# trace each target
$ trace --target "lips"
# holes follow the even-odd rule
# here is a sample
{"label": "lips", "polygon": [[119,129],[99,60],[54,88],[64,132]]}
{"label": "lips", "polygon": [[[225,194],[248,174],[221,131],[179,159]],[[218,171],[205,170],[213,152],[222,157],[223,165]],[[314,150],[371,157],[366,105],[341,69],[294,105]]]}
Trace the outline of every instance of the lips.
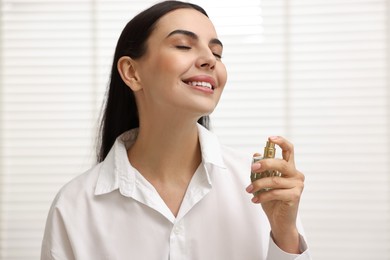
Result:
{"label": "lips", "polygon": [[206,87],[204,88],[214,89],[212,85],[208,82],[194,81],[190,82],[187,82],[188,85],[195,86]]}
{"label": "lips", "polygon": [[216,86],[215,80],[212,77],[208,76],[197,76],[193,77],[183,80],[183,82],[190,86],[208,88],[206,89],[214,90]]}

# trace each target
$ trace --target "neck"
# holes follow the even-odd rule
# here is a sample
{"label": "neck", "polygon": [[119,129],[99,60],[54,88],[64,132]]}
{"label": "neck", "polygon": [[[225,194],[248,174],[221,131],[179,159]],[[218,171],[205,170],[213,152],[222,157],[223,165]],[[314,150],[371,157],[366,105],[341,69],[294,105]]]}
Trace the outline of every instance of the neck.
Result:
{"label": "neck", "polygon": [[189,181],[201,161],[201,156],[200,147],[198,139],[198,132],[196,123],[192,122],[184,123],[183,121],[179,122],[158,122],[154,121],[150,124],[146,124],[141,122],[138,136],[136,141],[128,152],[129,159],[132,165],[139,170],[144,177],[150,180],[157,180],[162,182],[166,181],[170,181],[174,179],[179,180],[187,180]]}

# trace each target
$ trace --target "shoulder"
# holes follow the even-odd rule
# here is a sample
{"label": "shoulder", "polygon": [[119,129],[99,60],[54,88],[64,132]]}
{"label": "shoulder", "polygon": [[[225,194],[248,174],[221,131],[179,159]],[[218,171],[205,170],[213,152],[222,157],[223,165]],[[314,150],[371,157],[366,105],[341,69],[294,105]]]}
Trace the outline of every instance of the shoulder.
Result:
{"label": "shoulder", "polygon": [[79,203],[86,199],[93,197],[96,184],[99,175],[99,171],[102,165],[101,163],[94,166],[85,172],[77,176],[72,179],[61,188],[57,194],[55,199],[54,199],[52,207],[60,207],[66,205],[72,205],[74,206]]}
{"label": "shoulder", "polygon": [[249,153],[244,151],[237,148],[232,147],[224,145],[221,145],[221,153],[225,164],[228,166],[236,165],[238,167],[246,167],[244,168],[250,167],[252,159],[252,155]]}
{"label": "shoulder", "polygon": [[252,158],[250,154],[239,149],[232,147],[227,146],[221,143],[218,138],[217,134],[199,125],[199,139],[201,147],[203,157],[208,158],[212,161],[218,164],[222,160],[226,166],[233,164],[238,166],[241,165],[246,165],[246,166],[250,165],[251,159]]}
{"label": "shoulder", "polygon": [[[74,259],[72,244],[74,234],[86,226],[86,221],[91,219],[89,218],[85,218],[87,212],[94,195],[94,189],[101,165],[100,163],[85,172],[77,176],[64,185],[58,192],[51,205],[46,221],[44,236],[42,242],[42,250],[41,248],[42,259],[50,259],[59,257],[62,259]],[[54,253],[57,257],[52,256]]]}
{"label": "shoulder", "polygon": [[249,153],[233,147],[221,145],[221,152],[222,158],[227,176],[232,179],[235,184],[240,186],[240,188],[245,186],[249,184],[252,158],[251,154]]}

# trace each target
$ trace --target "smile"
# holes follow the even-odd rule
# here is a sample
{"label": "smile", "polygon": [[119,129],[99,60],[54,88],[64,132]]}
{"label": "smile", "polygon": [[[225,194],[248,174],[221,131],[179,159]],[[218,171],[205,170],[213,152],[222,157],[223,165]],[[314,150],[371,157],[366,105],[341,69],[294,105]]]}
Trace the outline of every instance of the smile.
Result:
{"label": "smile", "polygon": [[194,86],[198,86],[207,88],[212,90],[214,89],[212,85],[210,84],[212,83],[206,82],[197,81],[193,81],[191,82],[187,82],[188,85]]}

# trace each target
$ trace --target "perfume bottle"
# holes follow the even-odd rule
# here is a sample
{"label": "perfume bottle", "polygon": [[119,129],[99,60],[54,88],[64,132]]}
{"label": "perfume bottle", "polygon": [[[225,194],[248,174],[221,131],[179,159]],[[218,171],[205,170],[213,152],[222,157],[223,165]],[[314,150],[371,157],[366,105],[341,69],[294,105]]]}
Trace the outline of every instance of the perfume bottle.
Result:
{"label": "perfume bottle", "polygon": [[[275,145],[273,142],[267,141],[266,145],[264,148],[264,155],[262,156],[257,156],[253,157],[253,159],[252,163],[255,163],[264,159],[269,158],[275,158],[275,151],[276,153]],[[251,180],[252,182],[258,179],[263,178],[276,176],[281,177],[281,173],[275,170],[266,170],[264,171],[259,173],[251,172]],[[267,191],[271,189],[270,188],[266,188],[259,191],[259,192],[263,191]]]}

